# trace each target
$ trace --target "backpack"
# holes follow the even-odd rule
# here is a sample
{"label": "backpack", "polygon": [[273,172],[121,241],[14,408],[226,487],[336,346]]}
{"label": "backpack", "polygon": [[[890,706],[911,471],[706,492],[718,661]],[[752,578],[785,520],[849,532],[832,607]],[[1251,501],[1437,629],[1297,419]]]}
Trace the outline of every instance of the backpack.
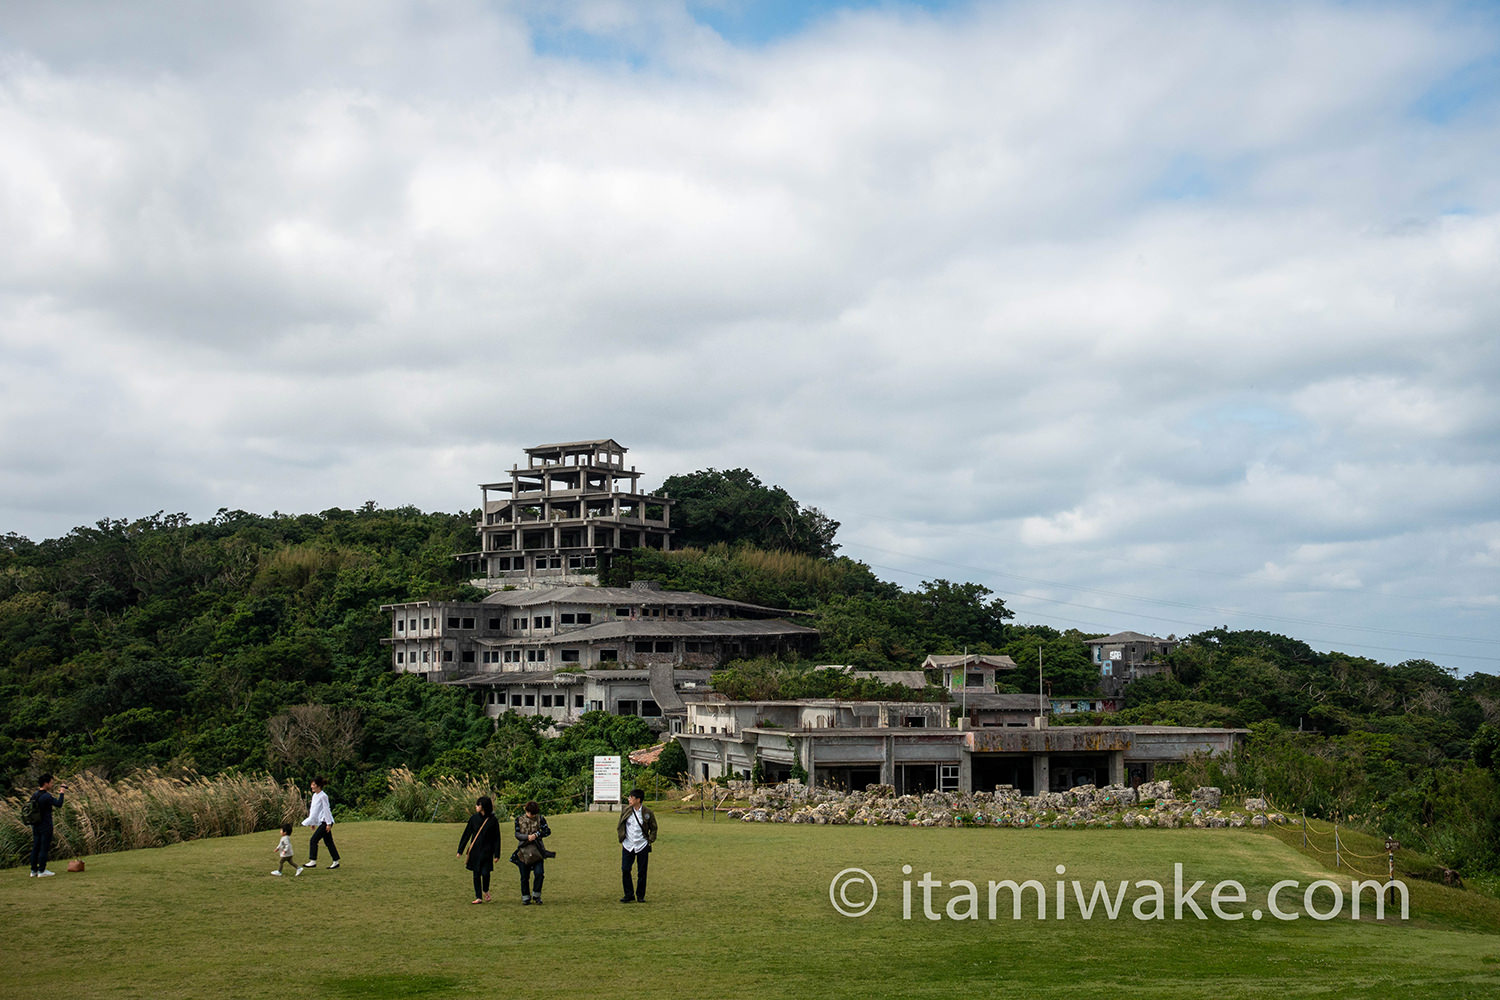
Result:
{"label": "backpack", "polygon": [[22,823],[28,826],[34,826],[39,818],[39,810],[34,793],[22,806],[20,812],[20,818]]}

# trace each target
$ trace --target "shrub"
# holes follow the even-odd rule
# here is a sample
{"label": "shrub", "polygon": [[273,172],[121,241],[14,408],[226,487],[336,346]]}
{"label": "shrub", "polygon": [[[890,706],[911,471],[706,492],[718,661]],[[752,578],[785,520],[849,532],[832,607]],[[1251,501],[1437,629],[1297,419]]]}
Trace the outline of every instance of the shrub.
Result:
{"label": "shrub", "polygon": [[[472,812],[476,801],[482,795],[491,794],[484,783],[471,780],[462,781],[453,777],[439,777],[431,782],[420,781],[408,768],[391,769],[388,776],[389,793],[374,809],[374,818],[411,822],[464,822]],[[497,801],[496,812],[503,814],[503,806]]]}

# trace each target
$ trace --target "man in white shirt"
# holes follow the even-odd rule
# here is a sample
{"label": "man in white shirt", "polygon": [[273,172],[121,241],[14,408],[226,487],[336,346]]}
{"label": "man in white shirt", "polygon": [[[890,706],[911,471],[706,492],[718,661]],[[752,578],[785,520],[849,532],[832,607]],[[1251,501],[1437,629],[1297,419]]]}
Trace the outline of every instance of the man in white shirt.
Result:
{"label": "man in white shirt", "polygon": [[[629,793],[628,806],[622,813],[617,826],[617,831],[622,849],[622,880],[624,893],[620,903],[645,902],[649,854],[657,834],[657,822],[653,813],[643,805],[644,792],[638,788]],[[637,879],[633,886],[631,874],[632,864],[637,868]]]}
{"label": "man in white shirt", "polygon": [[329,865],[330,870],[340,868],[340,856],[333,839],[331,831],[334,821],[326,792],[326,779],[320,777],[312,780],[309,788],[313,793],[308,817],[302,821],[301,826],[316,826],[309,843],[309,860],[304,864],[303,868],[316,868],[317,862],[319,840],[326,842],[333,862]]}

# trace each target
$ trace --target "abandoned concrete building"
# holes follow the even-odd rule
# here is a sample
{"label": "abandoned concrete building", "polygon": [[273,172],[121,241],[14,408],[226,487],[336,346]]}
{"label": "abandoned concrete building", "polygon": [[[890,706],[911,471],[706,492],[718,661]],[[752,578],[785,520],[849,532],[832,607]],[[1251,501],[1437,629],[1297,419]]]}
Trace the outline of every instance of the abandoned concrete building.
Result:
{"label": "abandoned concrete building", "polygon": [[1056,699],[996,692],[997,675],[1017,670],[1010,657],[978,654],[929,656],[919,670],[859,673],[917,689],[941,683],[949,701],[808,699],[799,701],[732,702],[710,690],[710,671],[732,660],[761,656],[810,656],[816,648],[817,630],[789,620],[794,613],[639,581],[628,587],[597,587],[598,575],[618,554],[637,548],[672,549],[671,498],[640,492],[640,472],[625,463],[626,449],[611,438],[527,447],[525,466],[512,467],[508,481],[482,484],[478,551],[457,555],[478,572],[473,584],[491,592],[480,601],[414,601],[383,606],[392,616],[388,645],[393,669],[471,690],[493,718],[512,711],[565,727],[590,710],[641,716],[681,740],[696,778],[760,770],[771,780],[804,770],[814,783],[856,787],[880,781],[906,791],[994,788],[998,783],[1033,790],[1150,779],[1156,762],[1228,750],[1241,731],[1163,727],[1046,727],[1047,713],[1109,709],[1123,684],[1166,668],[1162,660],[1177,642],[1125,632],[1090,643],[1103,675],[1105,699]]}
{"label": "abandoned concrete building", "polygon": [[421,673],[435,680],[450,680],[474,674],[533,670],[648,667],[658,664],[680,667],[713,668],[736,658],[810,654],[817,639],[817,630],[788,621],[787,612],[692,592],[662,590],[657,584],[640,580],[628,588],[592,587],[545,587],[495,592],[477,603],[420,601],[382,606],[392,615],[391,635],[381,641],[390,646],[395,671]]}
{"label": "abandoned concrete building", "polygon": [[1247,730],[1155,726],[1049,727],[1036,713],[1044,702],[1037,696],[1002,696],[1029,699],[1030,723],[974,726],[968,718],[950,726],[948,703],[876,703],[827,700],[788,702],[735,702],[686,694],[686,715],[676,739],[683,745],[693,777],[706,779],[759,772],[769,781],[785,779],[799,769],[810,784],[855,789],[874,783],[893,784],[898,794],[937,790],[987,791],[1008,784],[1022,791],[1061,790],[1085,784],[1133,784],[1153,779],[1156,764],[1185,760],[1194,753],[1225,754]]}
{"label": "abandoned concrete building", "polygon": [[1088,641],[1093,662],[1099,667],[1101,675],[1101,691],[1107,697],[1117,697],[1126,685],[1134,681],[1170,671],[1165,657],[1181,644],[1174,636],[1162,639],[1132,631],[1124,631]]}
{"label": "abandoned concrete building", "polygon": [[473,689],[493,717],[508,711],[545,716],[563,726],[591,709],[661,719],[665,711],[681,708],[680,693],[707,686],[708,670],[734,659],[762,656],[807,656],[815,649],[817,631],[789,620],[793,613],[699,593],[663,590],[655,583],[639,581],[627,588],[595,586],[613,556],[640,547],[670,550],[673,536],[670,498],[639,492],[640,471],[625,464],[626,449],[611,438],[527,447],[525,466],[512,467],[509,482],[481,484],[480,551],[457,554],[482,575],[471,582],[492,592],[481,601],[414,601],[382,606],[392,617],[388,638],[393,669]]}
{"label": "abandoned concrete building", "polygon": [[683,698],[701,695],[710,689],[710,669],[672,669],[664,671],[659,669],[563,670],[531,670],[503,673],[482,673],[445,682],[475,692],[490,717],[497,718],[507,712],[546,718],[557,729],[575,723],[584,712],[601,711],[616,715],[638,715],[659,730],[668,728],[667,714],[681,712]]}
{"label": "abandoned concrete building", "polygon": [[997,675],[1015,671],[1018,667],[1011,657],[1004,655],[975,654],[929,655],[922,664],[922,669],[928,672],[943,687],[956,695],[965,692],[995,692]]}
{"label": "abandoned concrete building", "polygon": [[457,555],[481,574],[473,584],[491,590],[541,581],[551,584],[585,584],[617,553],[638,547],[671,548],[670,499],[639,492],[640,471],[624,465],[625,448],[610,438],[601,440],[539,445],[526,449],[526,467],[512,467],[509,481],[483,484],[479,524],[480,550]]}

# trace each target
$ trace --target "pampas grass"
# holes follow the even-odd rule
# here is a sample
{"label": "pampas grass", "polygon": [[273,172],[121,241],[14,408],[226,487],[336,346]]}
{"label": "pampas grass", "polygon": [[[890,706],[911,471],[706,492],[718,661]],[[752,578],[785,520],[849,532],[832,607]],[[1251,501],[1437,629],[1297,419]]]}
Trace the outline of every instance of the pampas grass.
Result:
{"label": "pampas grass", "polygon": [[[439,778],[434,784],[423,783],[407,768],[402,767],[391,770],[388,777],[389,794],[381,801],[375,812],[375,818],[408,822],[434,822],[441,823],[464,822],[471,813],[478,796],[494,794],[484,784],[473,782],[462,782],[450,777]],[[503,806],[497,801],[495,809],[503,814]]]}
{"label": "pampas grass", "polygon": [[[53,814],[55,827],[52,856],[64,858],[165,845],[202,838],[240,835],[278,827],[284,822],[297,822],[306,812],[306,802],[299,788],[264,775],[170,776],[151,768],[111,783],[87,772],[59,782],[68,786],[64,807]],[[0,867],[18,865],[29,855],[32,831],[19,821],[24,798],[9,798],[0,804]]]}

